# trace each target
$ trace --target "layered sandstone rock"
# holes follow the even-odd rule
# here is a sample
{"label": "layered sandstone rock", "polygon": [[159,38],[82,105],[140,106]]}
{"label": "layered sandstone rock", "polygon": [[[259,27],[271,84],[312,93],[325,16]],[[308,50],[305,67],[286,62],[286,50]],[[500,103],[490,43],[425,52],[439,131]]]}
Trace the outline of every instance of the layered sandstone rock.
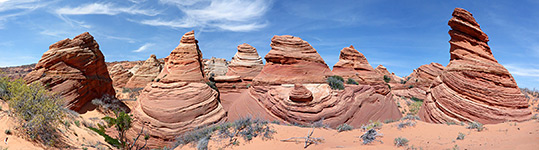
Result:
{"label": "layered sandstone rock", "polygon": [[208,77],[222,76],[226,75],[227,71],[228,63],[225,58],[217,58],[213,57],[210,59],[205,59],[203,60],[204,66],[204,74]]}
{"label": "layered sandstone rock", "polygon": [[161,63],[157,60],[156,56],[152,54],[144,63],[137,68],[132,78],[131,77],[125,86],[127,88],[141,88],[146,86],[146,85],[157,77],[163,68]]}
{"label": "layered sandstone rock", "polygon": [[33,71],[26,75],[24,79],[29,83],[36,82],[40,82],[53,92],[59,94],[63,97],[65,105],[69,108],[76,111],[80,110],[83,105],[92,100],[98,98],[102,98],[105,96],[114,96],[115,92],[113,88],[112,83],[103,55],[99,49],[99,45],[89,33],[86,32],[77,36],[73,39],[65,39],[51,45],[48,51],[44,53],[42,57],[35,67]]}
{"label": "layered sandstone rock", "polygon": [[[240,101],[236,103],[256,103],[248,105],[256,112],[248,112],[258,116],[273,116],[265,119],[274,120],[278,120],[282,122],[302,124],[309,125],[322,119],[324,124],[327,124],[333,127],[346,123],[357,127],[369,122],[369,120],[378,120],[397,119],[402,116],[394,102],[391,94],[382,95],[376,92],[376,89],[369,85],[346,85],[345,90],[333,90],[326,84],[303,84],[303,86],[297,85],[293,86],[254,86],[249,89],[249,93],[254,100],[244,101]],[[233,108],[240,104],[234,104],[230,110],[236,116],[238,109]]]}
{"label": "layered sandstone rock", "polygon": [[262,69],[264,65],[262,60],[257,51],[255,48],[248,44],[244,43],[245,44],[242,44],[237,47],[238,51],[234,56],[231,61],[228,67],[228,71],[226,75],[229,76],[240,76],[242,79],[247,80],[251,80],[259,74]]}
{"label": "layered sandstone rock", "polygon": [[452,45],[450,49],[451,57],[450,62],[440,76],[434,80],[422,109],[419,114],[422,120],[435,123],[467,121],[477,121],[483,123],[500,123],[506,121],[521,121],[529,119],[531,115],[528,105],[524,96],[519,89],[512,75],[501,65],[496,61],[488,44],[488,36],[481,30],[479,25],[468,11],[457,7],[448,23],[452,30],[448,31],[452,39],[448,42]]}
{"label": "layered sandstone rock", "polygon": [[401,83],[405,83],[400,86],[394,86],[393,91],[395,95],[404,97],[411,98],[415,97],[423,100],[426,99],[427,91],[432,83],[443,71],[445,67],[438,63],[430,63],[432,64],[423,65],[413,71],[410,75],[403,79]]}
{"label": "layered sandstone rock", "polygon": [[134,128],[130,132],[131,135],[138,133],[144,125],[151,137],[148,142],[149,148],[156,148],[170,144],[179,135],[194,128],[212,124],[226,119],[226,113],[222,107],[218,100],[218,92],[209,87],[204,81],[202,61],[202,54],[198,47],[193,31],[186,33],[182,38],[179,45],[165,59],[165,66],[154,82],[147,84],[139,97],[133,113],[135,119]]}
{"label": "layered sandstone rock", "polygon": [[351,47],[346,47],[342,49],[339,57],[339,61],[334,65],[332,72],[336,75],[341,76],[346,79],[351,78],[358,82],[362,83],[370,83],[383,82],[382,76],[378,74],[368,62],[365,56],[354,48],[353,46],[349,46]]}
{"label": "layered sandstone rock", "polygon": [[267,63],[262,70],[253,80],[254,84],[284,84],[307,83],[325,83],[326,77],[332,75],[331,71],[322,58],[310,44],[298,37],[287,35],[275,36],[272,38],[271,49],[265,57]]}
{"label": "layered sandstone rock", "polygon": [[113,86],[116,87],[120,88],[125,86],[126,84],[133,75],[128,69],[124,68],[122,64],[115,64],[110,70],[110,75],[112,79],[113,83]]}

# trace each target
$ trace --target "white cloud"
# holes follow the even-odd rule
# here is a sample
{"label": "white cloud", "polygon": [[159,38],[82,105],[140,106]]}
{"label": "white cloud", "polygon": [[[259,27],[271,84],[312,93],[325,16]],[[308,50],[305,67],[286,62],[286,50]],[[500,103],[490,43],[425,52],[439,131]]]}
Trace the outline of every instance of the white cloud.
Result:
{"label": "white cloud", "polygon": [[134,6],[128,7],[119,7],[114,5],[110,3],[95,3],[91,4],[88,4],[76,7],[65,7],[55,10],[56,14],[61,15],[87,15],[91,14],[112,15],[116,15],[121,13],[125,13],[135,15],[139,15],[154,16],[159,14],[159,12],[155,10],[149,9],[140,9]]}
{"label": "white cloud", "polygon": [[160,0],[160,3],[177,6],[186,15],[179,19],[173,20],[153,19],[138,21],[134,21],[142,24],[154,26],[165,26],[175,28],[188,28],[197,27],[211,29],[218,29],[232,31],[250,31],[262,28],[268,24],[263,17],[270,8],[271,4],[271,1],[265,0]]}
{"label": "white cloud", "polygon": [[147,43],[143,45],[136,50],[133,50],[133,52],[141,52],[146,50],[150,47],[156,45],[152,43]]}
{"label": "white cloud", "polygon": [[46,6],[51,3],[56,2],[54,1],[45,2],[41,2],[38,0],[0,0],[0,29],[3,29],[3,24],[8,21],[8,20],[31,12],[39,8]]}
{"label": "white cloud", "polygon": [[504,66],[508,69],[511,74],[520,76],[531,77],[539,77],[539,69],[536,68],[538,67],[533,67],[533,64],[531,65],[532,67],[530,67],[530,65],[523,66],[523,65],[505,64]]}

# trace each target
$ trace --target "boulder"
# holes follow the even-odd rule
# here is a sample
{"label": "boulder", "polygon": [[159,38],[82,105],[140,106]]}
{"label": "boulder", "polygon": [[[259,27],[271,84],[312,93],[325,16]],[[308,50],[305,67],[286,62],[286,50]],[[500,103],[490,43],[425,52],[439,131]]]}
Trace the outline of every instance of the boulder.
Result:
{"label": "boulder", "polygon": [[304,86],[300,84],[295,84],[294,87],[294,89],[290,91],[289,98],[291,101],[298,102],[308,102],[312,101],[313,97],[311,91],[310,91]]}

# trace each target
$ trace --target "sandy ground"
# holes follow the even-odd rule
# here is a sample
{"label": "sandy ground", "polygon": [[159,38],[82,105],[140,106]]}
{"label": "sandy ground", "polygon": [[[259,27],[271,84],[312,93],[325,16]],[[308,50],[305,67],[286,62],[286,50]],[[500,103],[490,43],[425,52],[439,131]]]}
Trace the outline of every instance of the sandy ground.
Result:
{"label": "sandy ground", "polygon": [[[539,146],[539,121],[534,120],[520,123],[510,122],[492,125],[485,125],[486,129],[480,132],[466,128],[466,126],[456,125],[433,124],[417,121],[415,126],[400,129],[396,128],[400,121],[383,125],[379,131],[384,136],[379,138],[383,143],[376,141],[367,145],[363,145],[359,137],[364,133],[361,129],[357,129],[350,131],[341,132],[331,129],[323,129],[319,128],[315,129],[312,137],[323,138],[325,142],[315,145],[311,145],[306,148],[315,150],[338,149],[402,149],[413,148],[422,149],[450,149],[457,148],[461,150],[488,149],[537,149]],[[299,142],[281,142],[280,140],[292,137],[305,137],[313,128],[303,128],[294,126],[278,125],[271,125],[276,131],[273,139],[265,141],[258,137],[248,142],[241,140],[239,146],[227,147],[222,149],[252,150],[284,150],[303,149],[304,143],[301,139]],[[398,137],[403,137],[410,141],[408,146],[400,147],[394,146],[394,139]],[[212,140],[209,144],[209,149],[221,149],[222,142]],[[176,149],[195,149],[193,145],[187,145]],[[459,133],[465,134],[464,140],[456,140]]]}

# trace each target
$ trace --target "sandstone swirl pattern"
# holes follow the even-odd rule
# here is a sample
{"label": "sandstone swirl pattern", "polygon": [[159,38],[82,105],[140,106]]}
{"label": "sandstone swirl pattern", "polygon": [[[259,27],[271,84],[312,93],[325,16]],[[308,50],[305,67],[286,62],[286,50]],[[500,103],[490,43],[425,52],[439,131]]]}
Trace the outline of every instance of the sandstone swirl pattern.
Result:
{"label": "sandstone swirl pattern", "polygon": [[408,76],[404,80],[406,84],[400,86],[396,86],[392,91],[395,95],[410,98],[415,97],[423,100],[426,99],[427,92],[433,82],[443,71],[445,67],[443,65],[436,63],[430,63],[432,64],[423,65],[416,69]]}
{"label": "sandstone swirl pattern", "polygon": [[161,63],[157,60],[156,56],[152,54],[142,65],[138,67],[138,68],[134,74],[125,85],[126,88],[140,88],[144,87],[153,80],[157,77],[163,68]]}
{"label": "sandstone swirl pattern", "polygon": [[298,37],[287,35],[281,36],[273,36],[271,44],[272,49],[265,57],[267,63],[262,70],[253,80],[253,84],[284,84],[307,83],[325,83],[326,77],[332,75],[331,71],[320,55],[317,52],[310,44]]}
{"label": "sandstone swirl pattern", "polygon": [[511,74],[500,64],[495,59],[487,43],[489,40],[487,35],[481,30],[479,25],[468,11],[457,7],[448,23],[452,30],[448,31],[452,39],[448,42],[452,45],[450,49],[451,57],[450,62],[440,76],[434,81],[426,100],[419,114],[422,120],[437,123],[467,121],[477,121],[483,123],[500,123],[506,121],[521,121],[529,119],[532,116],[525,98],[521,92]]}
{"label": "sandstone swirl pattern", "polygon": [[182,38],[179,45],[165,59],[165,64],[164,68],[154,81],[146,85],[138,99],[137,104],[133,112],[135,120],[134,130],[129,134],[134,134],[139,132],[142,125],[146,126],[145,130],[149,131],[150,136],[155,137],[150,140],[148,144],[151,148],[157,148],[169,144],[179,135],[194,128],[215,123],[226,119],[226,112],[218,101],[218,93],[207,85],[204,81],[203,68],[201,60],[202,56],[194,36],[194,31],[189,31]]}
{"label": "sandstone swirl pattern", "polygon": [[72,39],[65,39],[51,45],[36,65],[34,70],[25,76],[24,80],[28,83],[36,82],[40,82],[52,91],[59,94],[63,97],[65,105],[69,108],[76,111],[80,110],[82,106],[94,99],[106,96],[114,96],[115,92],[113,88],[112,83],[103,55],[99,49],[99,45],[89,33],[85,32]]}
{"label": "sandstone swirl pattern", "polygon": [[245,44],[242,44],[237,47],[238,51],[237,52],[232,59],[228,67],[228,71],[226,75],[229,76],[240,76],[240,78],[247,80],[251,80],[258,75],[261,71],[264,65],[262,60],[257,51],[255,48],[248,44],[244,43]]}
{"label": "sandstone swirl pattern", "polygon": [[369,63],[364,55],[358,51],[352,46],[349,47],[346,47],[342,49],[340,53],[339,60],[334,66],[332,72],[336,75],[341,76],[346,79],[351,78],[357,81],[357,82],[370,84],[375,83],[382,83],[382,76],[377,73]]}

